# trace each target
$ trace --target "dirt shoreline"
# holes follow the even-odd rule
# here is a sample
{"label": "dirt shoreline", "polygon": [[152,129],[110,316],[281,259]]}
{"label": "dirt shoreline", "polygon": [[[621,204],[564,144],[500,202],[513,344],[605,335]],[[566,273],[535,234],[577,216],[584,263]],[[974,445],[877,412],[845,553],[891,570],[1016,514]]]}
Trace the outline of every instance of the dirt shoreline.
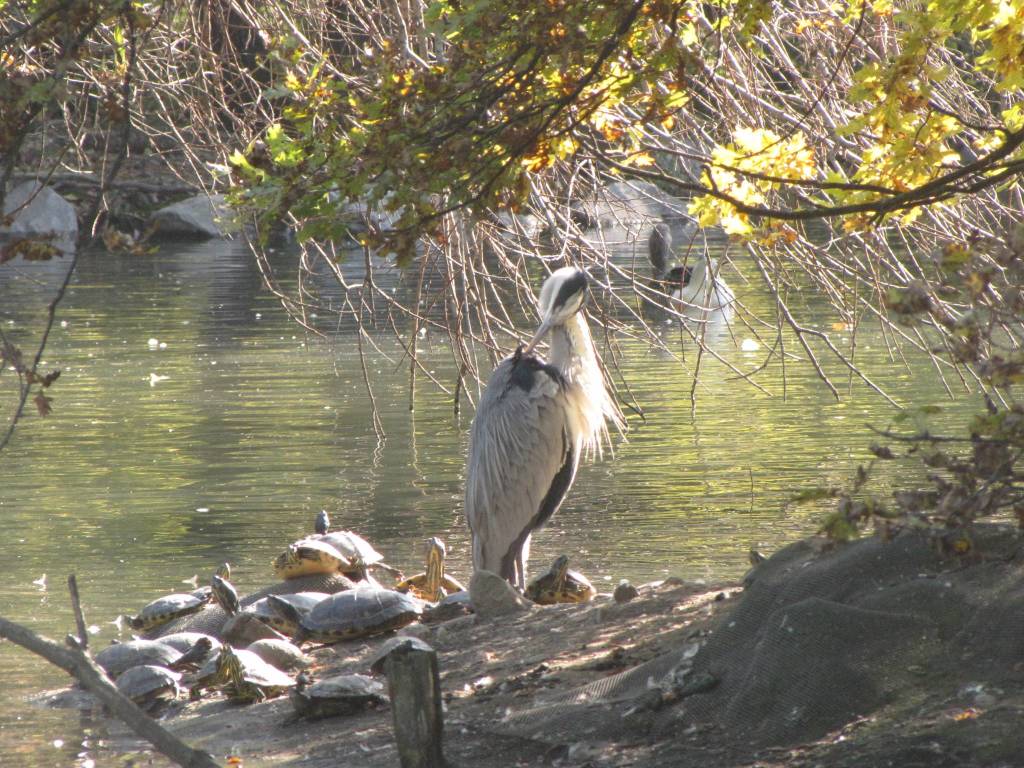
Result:
{"label": "dirt shoreline", "polygon": [[[906,536],[890,543],[873,537],[836,548],[814,539],[792,544],[749,573],[745,583],[687,583],[673,579],[640,588],[638,598],[619,605],[607,594],[588,604],[551,606],[490,620],[467,616],[443,623],[406,628],[437,649],[445,707],[445,753],[452,767],[559,766],[681,768],[853,766],[1024,766],[1024,730],[1017,725],[1024,708],[1024,555],[1016,529],[989,525],[976,532],[977,548],[969,558],[942,559],[923,535]],[[199,702],[179,702],[161,723],[192,746],[209,751],[221,764],[264,765],[397,767],[390,709],[310,722],[296,719],[287,696],[255,705],[234,705],[215,693]],[[366,672],[384,637],[313,648],[315,677]],[[111,723],[107,753],[97,754],[97,763],[163,764],[120,726]],[[682,668],[683,686],[666,696],[665,680]]]}

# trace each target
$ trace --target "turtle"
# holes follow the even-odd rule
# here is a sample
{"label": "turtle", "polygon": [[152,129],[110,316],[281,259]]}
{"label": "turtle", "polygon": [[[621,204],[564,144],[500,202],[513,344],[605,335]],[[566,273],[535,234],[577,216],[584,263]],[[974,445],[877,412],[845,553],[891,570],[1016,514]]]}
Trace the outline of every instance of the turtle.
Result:
{"label": "turtle", "polygon": [[383,555],[379,552],[364,538],[352,531],[346,530],[329,532],[330,521],[325,510],[317,516],[315,524],[315,534],[312,539],[326,542],[337,549],[351,564],[349,569],[341,569],[344,574],[355,580],[365,580],[367,568],[372,567],[380,568],[398,579],[405,578],[400,570],[384,562]]}
{"label": "turtle", "polygon": [[208,640],[211,646],[210,652],[218,651],[221,645],[219,640],[205,633],[193,632],[179,632],[168,635],[161,636],[159,642],[172,647],[183,654],[188,653],[200,640]]}
{"label": "turtle", "polygon": [[299,625],[289,618],[292,614],[285,615],[277,608],[277,602],[281,601],[294,607],[302,615],[307,614],[317,603],[330,596],[327,592],[303,592],[294,594],[276,595],[268,595],[249,606],[246,610],[252,612],[262,621],[277,630],[288,636],[293,636]]}
{"label": "turtle", "polygon": [[526,596],[536,603],[544,605],[559,603],[578,603],[590,601],[596,596],[596,591],[588,579],[579,573],[568,568],[569,558],[565,555],[561,555],[555,559],[548,571],[527,585]]}
{"label": "turtle", "polygon": [[[285,594],[312,591],[330,594],[343,589],[350,589],[354,583],[339,573],[315,574],[273,583],[241,598],[240,604],[243,610],[270,594]],[[210,603],[201,612],[173,621],[145,634],[151,639],[156,639],[163,635],[183,631],[191,631],[209,634],[223,640],[222,632],[230,618],[217,603]],[[236,647],[245,645],[235,642]]]}
{"label": "turtle", "polygon": [[297,646],[286,640],[262,639],[250,644],[246,649],[282,671],[300,670],[309,667],[313,662],[312,658],[303,653]]}
{"label": "turtle", "polygon": [[215,569],[214,574],[215,575],[225,580],[229,581],[231,577],[231,568],[229,563],[224,562]]}
{"label": "turtle", "polygon": [[[309,639],[319,642],[330,643],[379,634],[405,626],[419,618],[423,609],[422,601],[410,595],[392,590],[365,586],[360,586],[355,589],[335,594],[317,604],[306,616],[299,616],[296,610],[291,609],[291,618],[300,626],[293,638],[297,643]],[[290,612],[282,604],[281,611]]]}
{"label": "turtle", "polygon": [[229,616],[233,616],[241,611],[239,598],[237,592],[231,583],[220,575],[214,574],[211,580],[211,586],[214,600]]}
{"label": "turtle", "polygon": [[748,555],[748,560],[751,566],[755,567],[763,563],[768,559],[766,555],[754,548],[750,548]]}
{"label": "turtle", "polygon": [[159,598],[149,603],[140,610],[137,615],[129,619],[129,624],[133,629],[141,631],[148,630],[166,623],[176,618],[189,615],[201,611],[208,601],[209,597],[204,598],[192,593],[174,593]]}
{"label": "turtle", "polygon": [[473,613],[473,607],[469,591],[463,590],[448,595],[435,604],[425,608],[421,620],[426,623],[442,622]]}
{"label": "turtle", "polygon": [[275,559],[273,564],[275,572],[280,578],[289,579],[309,574],[341,572],[346,574],[354,569],[353,562],[330,543],[319,539],[308,538],[293,543]]}
{"label": "turtle", "polygon": [[119,692],[131,700],[144,711],[151,712],[174,700],[180,692],[178,683],[181,679],[181,674],[162,666],[152,665],[137,665],[126,670],[116,678],[116,686]]}
{"label": "turtle", "polygon": [[116,678],[129,668],[140,665],[149,664],[163,666],[170,666],[179,660],[183,654],[174,648],[157,641],[145,640],[134,640],[126,642],[113,644],[96,653],[95,660],[112,678]]}
{"label": "turtle", "polygon": [[401,592],[410,592],[417,597],[430,602],[436,602],[449,594],[464,591],[465,587],[452,577],[445,574],[444,565],[446,550],[444,543],[437,537],[432,537],[426,541],[427,557],[427,563],[425,572],[415,575],[396,584],[395,589]]}
{"label": "turtle", "polygon": [[200,698],[203,690],[218,688],[226,684],[228,679],[221,669],[219,658],[223,647],[212,655],[191,679],[189,688],[190,698],[195,700]]}
{"label": "turtle", "polygon": [[283,693],[295,685],[295,680],[290,676],[253,653],[237,651],[229,645],[224,645],[218,658],[217,670],[219,678],[228,680],[226,691],[229,698],[239,702],[260,702]]}
{"label": "turtle", "polygon": [[368,708],[388,704],[388,699],[384,692],[384,684],[370,677],[358,674],[334,676],[315,682],[304,672],[297,677],[296,686],[290,693],[290,699],[298,716],[313,719],[356,714]]}

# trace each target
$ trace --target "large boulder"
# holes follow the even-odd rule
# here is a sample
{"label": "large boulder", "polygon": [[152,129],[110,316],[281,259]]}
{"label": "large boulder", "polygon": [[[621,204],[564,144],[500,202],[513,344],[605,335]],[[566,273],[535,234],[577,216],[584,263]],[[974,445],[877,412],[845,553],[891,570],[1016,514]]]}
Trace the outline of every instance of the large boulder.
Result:
{"label": "large boulder", "polygon": [[498,575],[489,571],[479,570],[473,574],[469,588],[471,599],[476,615],[482,619],[488,619],[520,612],[527,611],[531,608],[531,603],[521,595],[507,582]]}
{"label": "large boulder", "polygon": [[607,185],[599,190],[593,199],[581,200],[573,203],[573,218],[582,229],[619,227],[627,229],[634,229],[656,221],[686,218],[686,206],[681,200],[664,192],[653,183],[640,181],[618,181]]}
{"label": "large boulder", "polygon": [[158,210],[150,216],[147,225],[153,229],[155,237],[163,239],[206,239],[222,237],[228,234],[230,212],[222,195],[209,195],[201,194],[172,204]]}
{"label": "large boulder", "polygon": [[0,226],[0,237],[51,237],[60,240],[74,241],[78,232],[77,214],[73,206],[51,188],[43,186],[38,181],[29,180],[14,187],[6,196],[4,204],[4,218],[14,216],[9,226]]}

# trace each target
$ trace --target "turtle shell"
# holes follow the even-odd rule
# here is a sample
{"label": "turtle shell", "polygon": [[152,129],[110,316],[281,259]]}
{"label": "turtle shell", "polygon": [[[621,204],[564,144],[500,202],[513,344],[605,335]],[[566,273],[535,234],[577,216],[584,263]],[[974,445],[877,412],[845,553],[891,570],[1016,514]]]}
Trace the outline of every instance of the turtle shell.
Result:
{"label": "turtle shell", "polygon": [[[307,614],[316,604],[330,596],[328,593],[316,592],[306,592],[289,595],[268,595],[250,606],[246,609],[252,612],[263,622],[286,635],[292,636],[299,627],[295,617],[296,612],[300,617]],[[282,603],[292,610],[283,610],[278,606]]]}
{"label": "turtle shell", "polygon": [[147,630],[168,622],[175,618],[192,614],[202,609],[208,600],[192,593],[176,593],[161,597],[151,602],[142,608],[137,615],[129,619],[129,623],[134,630]]}
{"label": "turtle shell", "polygon": [[[396,584],[395,589],[401,592],[408,592],[421,599],[430,600],[425,591],[427,584],[427,572],[422,572]],[[440,585],[442,599],[453,594],[465,591],[465,587],[451,576],[444,574]]]}
{"label": "turtle shell", "polygon": [[368,541],[352,531],[336,531],[312,537],[332,546],[348,559],[360,562],[366,565],[372,565],[383,561],[383,555],[376,550]]}
{"label": "turtle shell", "polygon": [[207,634],[196,632],[180,632],[167,635],[163,635],[158,642],[170,646],[184,655],[195,646],[198,641],[205,638],[211,642],[213,652],[219,651],[221,644],[219,640]]}
{"label": "turtle shell", "polygon": [[[254,592],[241,599],[240,603],[243,610],[270,594],[281,595],[311,591],[331,594],[352,587],[354,583],[339,573],[315,574],[278,582]],[[224,610],[217,604],[208,604],[203,610],[196,614],[178,619],[156,628],[147,634],[151,638],[183,631],[201,632],[220,638],[222,629],[229,618]]]}
{"label": "turtle shell", "polygon": [[290,698],[298,715],[310,719],[317,719],[334,716],[353,715],[370,707],[386,704],[388,700],[382,683],[364,675],[336,675],[307,686],[301,685],[292,691]]}
{"label": "turtle shell", "polygon": [[328,643],[378,634],[402,627],[418,619],[423,609],[422,601],[410,595],[390,590],[371,587],[358,587],[352,590],[335,594],[317,604],[301,621],[301,625],[295,637],[296,641],[307,639]]}
{"label": "turtle shell", "polygon": [[179,692],[178,683],[181,678],[181,674],[161,666],[153,665],[137,665],[126,670],[116,678],[116,686],[119,692],[140,706],[160,700],[170,700],[176,698]]}
{"label": "turtle shell", "polygon": [[128,642],[113,644],[98,652],[95,657],[95,661],[114,679],[131,667],[148,664],[162,666],[171,666],[183,655],[171,646],[156,641],[146,640],[134,640]]}
{"label": "turtle shell", "polygon": [[572,570],[567,570],[562,584],[558,585],[558,577],[552,570],[527,585],[526,594],[533,602],[543,605],[563,603],[580,603],[592,600],[596,595],[596,591],[589,580],[579,572]]}
{"label": "turtle shell", "polygon": [[255,654],[268,663],[280,670],[285,671],[299,670],[307,668],[314,661],[291,642],[272,639],[262,639],[250,644],[246,650]]}
{"label": "turtle shell", "polygon": [[280,694],[295,685],[294,679],[283,671],[268,663],[254,653],[246,651],[236,651],[225,645],[218,659],[218,673],[222,678],[226,676],[230,681],[226,691],[231,700],[246,702],[253,701],[262,701]]}
{"label": "turtle shell", "polygon": [[289,579],[311,574],[330,573],[351,569],[351,560],[331,544],[319,539],[310,538],[295,542],[275,559],[273,565],[275,572],[280,578]]}

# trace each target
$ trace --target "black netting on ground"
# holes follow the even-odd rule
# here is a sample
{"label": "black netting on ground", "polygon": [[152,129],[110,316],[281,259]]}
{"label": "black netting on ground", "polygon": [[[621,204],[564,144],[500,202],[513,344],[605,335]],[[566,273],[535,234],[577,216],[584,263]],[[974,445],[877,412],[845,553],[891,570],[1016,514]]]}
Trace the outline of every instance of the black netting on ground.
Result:
{"label": "black netting on ground", "polygon": [[[665,738],[694,727],[728,732],[730,743],[755,748],[811,741],[885,706],[909,710],[940,689],[950,696],[967,685],[1024,685],[1024,563],[1015,529],[987,525],[975,531],[975,550],[970,562],[940,558],[924,535],[907,533],[888,543],[873,537],[825,551],[805,541],[785,548],[755,570],[732,611],[720,618],[695,657],[685,647],[635,668],[517,712],[496,727],[501,731],[558,744],[586,739],[631,740],[649,735]],[[666,687],[666,676],[680,684],[712,676],[717,685],[673,704],[650,707],[654,686]]]}

